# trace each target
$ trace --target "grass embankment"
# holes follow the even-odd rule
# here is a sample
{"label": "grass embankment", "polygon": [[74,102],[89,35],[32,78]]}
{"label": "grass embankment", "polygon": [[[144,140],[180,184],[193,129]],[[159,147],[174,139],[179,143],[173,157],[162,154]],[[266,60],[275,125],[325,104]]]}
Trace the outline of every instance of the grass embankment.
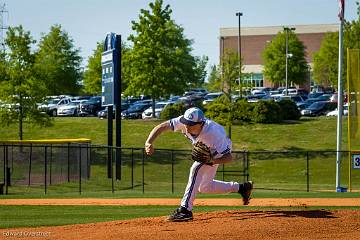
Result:
{"label": "grass embankment", "polygon": [[[232,138],[234,150],[267,150],[271,151],[282,150],[336,150],[336,118],[319,117],[321,118],[304,118],[296,121],[279,124],[251,124],[232,126]],[[34,127],[25,124],[24,129],[24,139],[40,139],[63,138],[87,138],[91,139],[93,144],[102,145],[107,145],[107,120],[103,120],[93,117],[85,118],[54,118],[54,126],[46,128]],[[122,147],[143,147],[145,141],[152,128],[162,121],[156,120],[147,121],[141,120],[122,120]],[[172,133],[166,133],[156,141],[156,147],[172,149],[190,149],[191,147],[187,139],[180,134]],[[18,129],[17,125],[12,125],[8,127],[0,127],[0,132],[1,140],[17,139],[18,133]],[[344,119],[343,138],[343,149],[346,150],[347,121]]]}

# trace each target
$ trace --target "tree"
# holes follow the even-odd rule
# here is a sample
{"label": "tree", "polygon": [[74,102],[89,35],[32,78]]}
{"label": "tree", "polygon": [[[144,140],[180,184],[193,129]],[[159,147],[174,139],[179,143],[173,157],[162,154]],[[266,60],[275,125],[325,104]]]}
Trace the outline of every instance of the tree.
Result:
{"label": "tree", "polygon": [[238,81],[239,75],[239,56],[236,52],[230,51],[231,52],[226,52],[221,60],[219,67],[221,74],[222,88],[230,100],[230,95],[231,95],[234,89],[236,89],[240,90],[239,87]]}
{"label": "tree", "polygon": [[336,86],[337,82],[338,66],[338,32],[334,32],[330,33],[327,33],[324,38],[321,44],[320,48],[318,52],[314,53],[313,58],[313,77],[316,83],[320,85],[329,86]]}
{"label": "tree", "polygon": [[155,0],[155,2],[149,4],[150,10],[146,10],[142,9],[138,22],[132,21],[132,29],[137,33],[129,35],[129,39],[133,44],[133,48],[126,58],[131,70],[126,81],[127,87],[125,90],[125,95],[138,95],[140,94],[151,95],[153,102],[153,114],[154,112],[154,104],[155,100],[162,96],[173,94],[180,94],[196,80],[196,60],[190,53],[192,40],[185,38],[182,27],[178,26],[171,18],[172,11],[168,4],[163,8],[163,0]]}
{"label": "tree", "polygon": [[101,94],[102,78],[101,54],[102,54],[104,46],[104,42],[98,42],[97,45],[96,49],[94,51],[92,56],[90,56],[88,62],[86,70],[84,73],[84,77],[83,81],[84,87],[85,92],[90,94],[97,95]]}
{"label": "tree", "polygon": [[0,101],[3,105],[0,109],[0,122],[5,125],[9,125],[17,121],[19,125],[19,139],[23,140],[23,122],[27,121],[31,123],[43,126],[49,125],[51,123],[49,117],[39,112],[36,103],[43,101],[46,91],[44,82],[39,79],[34,67],[35,58],[35,54],[31,52],[31,45],[35,43],[35,42],[30,35],[30,32],[25,31],[21,25],[16,27],[10,27],[7,32],[7,36],[5,42],[8,48],[8,51],[2,55],[0,63],[1,74],[0,83]]}
{"label": "tree", "polygon": [[46,79],[46,86],[49,95],[72,94],[77,94],[80,88],[81,72],[81,68],[80,66],[82,59],[79,54],[80,50],[74,47],[73,41],[65,31],[63,31],[60,25],[55,25],[50,28],[50,32],[46,35],[42,37],[39,43],[39,51],[36,60],[36,66],[41,74],[41,78]]}
{"label": "tree", "polygon": [[[326,85],[330,85],[337,86],[338,78],[338,72],[339,32],[334,32],[332,33],[327,33],[324,39],[318,52],[314,54],[313,59],[314,64],[313,71],[313,77],[315,81],[319,84]],[[346,79],[347,60],[346,49],[348,48],[353,49],[360,48],[360,5],[357,1],[357,7],[358,19],[354,20],[350,22],[345,21],[344,26],[343,43],[343,47],[344,51],[343,60],[342,79]]]}
{"label": "tree", "polygon": [[[263,72],[266,78],[271,82],[278,85],[284,85],[286,77],[286,60],[285,56],[286,52],[286,32],[284,31],[278,33],[276,37],[271,41],[264,50],[262,54],[264,63],[264,70]],[[294,32],[290,31],[288,33],[288,54],[292,57],[288,57],[288,79],[289,83],[299,84],[300,85],[306,82],[308,74],[308,66],[305,57],[305,47],[303,43],[299,40]]]}
{"label": "tree", "polygon": [[[97,95],[101,94],[102,78],[102,74],[101,57],[104,47],[104,42],[98,42],[96,48],[93,53],[89,58],[86,70],[84,74],[84,88],[85,92],[90,94]],[[121,59],[122,67],[122,83],[123,83],[126,76],[124,73],[130,72],[126,62],[126,56],[125,56],[130,49],[123,41],[122,43],[122,61]],[[126,85],[122,84],[122,88],[125,89]]]}
{"label": "tree", "polygon": [[219,92],[223,90],[222,88],[222,84],[220,74],[218,69],[216,65],[212,65],[211,68],[211,69],[206,86],[209,91],[215,92]]}
{"label": "tree", "polygon": [[206,67],[208,62],[208,58],[207,56],[203,56],[201,57],[195,57],[194,78],[192,79],[190,79],[189,86],[191,88],[201,87],[204,85],[206,76],[207,74]]}

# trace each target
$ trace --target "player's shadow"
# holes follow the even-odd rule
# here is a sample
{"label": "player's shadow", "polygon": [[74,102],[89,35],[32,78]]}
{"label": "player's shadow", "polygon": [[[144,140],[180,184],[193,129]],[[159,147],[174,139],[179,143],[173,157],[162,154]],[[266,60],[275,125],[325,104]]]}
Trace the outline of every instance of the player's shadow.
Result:
{"label": "player's shadow", "polygon": [[256,211],[246,211],[234,212],[232,213],[232,217],[236,218],[238,220],[244,220],[250,218],[265,218],[280,217],[291,218],[295,217],[312,218],[336,218],[338,217],[334,216],[332,212],[325,210],[300,210],[296,211],[284,210],[259,211],[255,210]]}

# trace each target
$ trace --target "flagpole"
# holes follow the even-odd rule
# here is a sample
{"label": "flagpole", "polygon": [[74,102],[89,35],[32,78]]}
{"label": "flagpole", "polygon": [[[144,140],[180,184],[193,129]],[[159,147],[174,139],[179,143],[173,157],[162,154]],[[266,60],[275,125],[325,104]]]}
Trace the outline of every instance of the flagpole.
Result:
{"label": "flagpole", "polygon": [[342,77],[342,70],[343,48],[343,33],[344,11],[344,0],[339,0],[340,8],[339,16],[340,20],[339,31],[339,47],[338,70],[338,101],[337,106],[338,110],[337,123],[337,146],[336,169],[336,192],[342,192],[342,190],[340,180],[340,165],[341,161],[342,141],[342,122],[343,104],[343,100]]}

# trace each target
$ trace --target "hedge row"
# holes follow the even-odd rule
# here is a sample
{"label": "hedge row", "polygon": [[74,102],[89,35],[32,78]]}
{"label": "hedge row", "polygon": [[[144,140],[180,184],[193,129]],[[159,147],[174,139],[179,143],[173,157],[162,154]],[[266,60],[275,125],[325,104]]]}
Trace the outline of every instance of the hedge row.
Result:
{"label": "hedge row", "polygon": [[[290,100],[282,100],[278,102],[272,101],[261,101],[254,103],[250,103],[243,99],[244,100],[237,101],[231,104],[226,96],[222,96],[204,107],[200,103],[197,107],[202,109],[207,117],[223,125],[228,125],[231,119],[232,124],[253,123],[280,123],[286,120],[298,120],[301,115],[295,103]],[[181,103],[166,107],[160,117],[163,119],[170,119],[183,114],[187,107]]]}

